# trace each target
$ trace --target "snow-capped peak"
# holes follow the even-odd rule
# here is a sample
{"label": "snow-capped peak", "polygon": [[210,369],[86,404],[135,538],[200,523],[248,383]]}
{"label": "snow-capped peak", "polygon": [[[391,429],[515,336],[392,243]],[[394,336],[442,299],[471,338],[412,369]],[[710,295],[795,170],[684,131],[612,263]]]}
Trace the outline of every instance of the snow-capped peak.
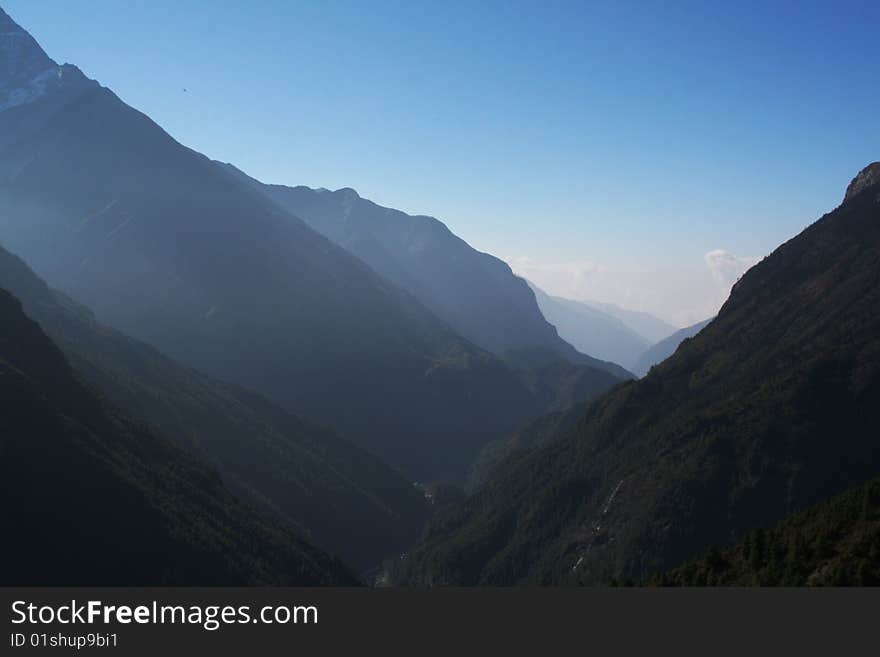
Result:
{"label": "snow-capped peak", "polygon": [[31,36],[15,22],[0,8],[0,112],[20,105],[29,103],[41,97],[60,81],[64,72],[43,50]]}

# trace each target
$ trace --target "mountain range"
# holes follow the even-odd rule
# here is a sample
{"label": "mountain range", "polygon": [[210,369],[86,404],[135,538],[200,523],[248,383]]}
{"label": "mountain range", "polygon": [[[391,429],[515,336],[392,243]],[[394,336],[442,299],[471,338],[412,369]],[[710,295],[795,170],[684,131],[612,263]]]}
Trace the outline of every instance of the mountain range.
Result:
{"label": "mountain range", "polygon": [[228,489],[257,507],[292,526],[315,543],[361,570],[376,565],[385,557],[411,545],[430,512],[423,496],[408,480],[376,458],[324,429],[308,424],[259,395],[235,385],[224,383],[179,364],[154,348],[97,322],[92,313],[65,295],[49,288],[25,263],[0,247],[0,286],[19,298],[27,315],[38,322],[61,349],[78,374],[119,408],[144,421],[218,471]]}
{"label": "mountain range", "polygon": [[[515,431],[484,446],[470,468],[466,488],[471,491],[475,491],[488,481],[501,463],[515,454],[547,445],[564,435],[567,429],[572,428],[583,415],[590,402],[599,396],[595,391],[582,391],[576,398],[572,398],[549,413],[521,426]],[[705,321],[678,331],[644,351],[633,369],[639,375],[645,375],[650,367],[661,362],[673,354],[683,341],[699,333],[711,320]],[[559,304],[563,312],[571,312],[571,319],[580,327],[596,326],[598,336],[609,336],[601,330],[602,313],[580,303],[561,298],[551,298],[535,287],[535,292],[543,311],[545,304]],[[619,321],[611,317],[613,323]],[[582,308],[590,312],[581,312]]]}
{"label": "mountain range", "polygon": [[679,330],[654,317],[610,304],[553,297],[514,274],[505,262],[473,248],[438,220],[380,206],[353,191],[268,184],[183,146],[152,121],[71,64],[59,65],[0,8],[0,397],[0,522],[4,531],[0,584],[11,585],[456,585],[868,585],[880,582],[880,483],[880,163],[869,164],[850,182],[842,203],[743,274],[715,318]]}
{"label": "mountain range", "polygon": [[[26,261],[49,285],[90,308],[101,322],[153,346],[183,364],[264,395],[289,411],[335,430],[404,472],[410,479],[459,481],[481,447],[546,410],[544,400],[557,397],[553,391],[529,389],[518,368],[461,336],[417,298],[314,229],[239,176],[176,142],[152,121],[70,65],[57,66],[25,31],[5,16],[0,44],[7,60],[0,83],[8,101],[0,116],[0,243]],[[566,353],[598,381],[628,377],[627,371],[580,356],[541,318],[528,287],[491,259],[470,251],[431,221],[418,219],[486,269],[483,280],[501,277],[498,289],[511,289],[515,298],[506,307],[517,310],[540,340],[524,350],[543,365]],[[527,345],[524,337],[509,345]]]}
{"label": "mountain range", "polygon": [[457,584],[600,584],[618,581],[646,582],[710,549],[730,546],[755,529],[773,526],[785,518],[877,476],[880,465],[880,313],[880,162],[859,173],[848,189],[843,203],[752,268],[737,282],[717,318],[639,381],[624,383],[589,406],[580,418],[547,446],[512,457],[475,496],[440,513],[431,522],[421,546],[396,565],[396,581],[422,585]]}
{"label": "mountain range", "polygon": [[616,304],[591,300],[583,300],[578,302],[619,320],[630,329],[647,340],[649,344],[653,344],[667,337],[676,331],[676,327],[649,313],[622,307]]}
{"label": "mountain range", "polygon": [[499,356],[523,350],[547,352],[549,359],[560,357],[579,364],[587,364],[625,378],[629,373],[610,362],[590,358],[591,352],[580,353],[560,337],[555,327],[544,318],[527,283],[512,273],[509,265],[491,255],[479,252],[455,235],[439,220],[426,216],[413,216],[395,209],[383,207],[361,197],[351,187],[332,191],[299,186],[268,185],[251,178],[233,166],[225,163],[226,169],[287,211],[306,222],[314,229],[365,262],[375,271],[411,294],[460,335],[477,345]]}
{"label": "mountain range", "polygon": [[33,320],[24,315],[20,302],[0,288],[0,393],[4,406],[0,418],[0,521],[5,529],[0,554],[4,565],[0,579],[3,585],[340,585],[353,585],[358,582],[340,562],[312,546],[285,526],[262,517],[230,495],[216,474],[141,423],[115,409],[80,381],[61,353]]}
{"label": "mountain range", "polygon": [[[545,318],[557,328],[559,335],[583,352],[621,364],[634,373],[633,367],[640,355],[651,346],[652,341],[640,333],[618,317],[587,303],[549,295],[534,284],[530,284],[540,309]],[[641,327],[648,326],[648,335],[657,335],[658,329],[651,323],[646,314],[632,314],[642,320],[636,324]]]}

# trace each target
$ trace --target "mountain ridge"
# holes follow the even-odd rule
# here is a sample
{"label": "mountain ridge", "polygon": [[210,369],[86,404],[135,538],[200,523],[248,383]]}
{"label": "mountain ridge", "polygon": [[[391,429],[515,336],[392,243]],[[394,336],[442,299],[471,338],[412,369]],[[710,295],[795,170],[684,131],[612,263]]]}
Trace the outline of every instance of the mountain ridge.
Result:
{"label": "mountain ridge", "polygon": [[397,566],[397,581],[423,585],[462,584],[601,584],[616,581],[645,582],[711,548],[730,545],[755,528],[772,526],[788,516],[877,476],[880,466],[880,315],[880,187],[867,187],[784,244],[743,275],[714,321],[640,381],[624,383],[592,404],[568,433],[544,448],[510,461],[476,496],[439,514],[430,524],[421,546]]}
{"label": "mountain ridge", "polygon": [[144,114],[126,105],[111,91],[80,75],[69,75],[59,87],[29,103],[0,111],[0,242],[22,257],[46,282],[90,308],[101,321],[214,378],[235,383],[266,396],[297,415],[332,429],[420,481],[458,481],[482,445],[543,411],[540,401],[502,360],[462,338],[412,296],[246,184],[237,181],[204,156],[178,143]]}
{"label": "mountain ridge", "polygon": [[533,283],[529,282],[541,311],[547,320],[554,325],[561,336],[581,351],[620,364],[634,373],[633,366],[639,354],[650,345],[649,341],[619,318],[603,311],[596,306],[548,294]]}
{"label": "mountain ridge", "polygon": [[323,428],[314,427],[289,414],[256,393],[218,381],[175,362],[156,349],[100,324],[89,310],[48,287],[21,260],[0,247],[0,286],[18,296],[27,312],[54,340],[76,371],[115,404],[133,416],[147,421],[183,448],[217,469],[226,485],[239,496],[293,526],[325,550],[338,555],[362,570],[411,545],[429,513],[422,494],[399,473]]}
{"label": "mountain ridge", "polygon": [[478,346],[503,358],[508,352],[528,349],[543,350],[556,357],[602,369],[621,377],[630,376],[626,369],[605,359],[578,351],[560,337],[556,328],[543,317],[531,289],[523,279],[513,274],[508,264],[490,254],[479,252],[455,234],[441,220],[425,215],[411,215],[395,209],[384,207],[362,197],[352,188],[346,187],[333,191],[305,187],[263,183],[247,175],[232,164],[217,162],[229,174],[243,181],[332,241],[361,259],[386,278],[409,292],[458,333]]}
{"label": "mountain ridge", "polygon": [[56,585],[357,585],[357,581],[339,561],[318,550],[288,529],[258,515],[227,493],[215,473],[139,423],[117,411],[80,382],[58,349],[23,311],[20,301],[0,288],[0,392],[5,400],[0,415],[0,448],[4,454],[0,467],[0,520],[5,528],[0,554],[7,566],[1,576],[3,585]]}
{"label": "mountain ridge", "polygon": [[651,367],[661,362],[673,354],[683,341],[693,337],[713,320],[710,318],[679,330],[668,337],[652,345],[643,352],[636,361],[633,367],[634,373],[639,376],[645,376]]}

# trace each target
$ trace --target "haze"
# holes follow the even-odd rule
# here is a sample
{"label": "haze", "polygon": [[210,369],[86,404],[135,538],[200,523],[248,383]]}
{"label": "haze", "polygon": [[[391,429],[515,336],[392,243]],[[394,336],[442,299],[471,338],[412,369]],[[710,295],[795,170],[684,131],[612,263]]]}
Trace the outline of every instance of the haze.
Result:
{"label": "haze", "polygon": [[154,2],[140,3],[7,0],[5,9],[35,34],[53,59],[73,62],[154,119],[182,143],[268,182],[331,188],[350,187],[383,205],[435,216],[476,247],[506,259],[514,269],[555,295],[612,302],[653,313],[680,327],[713,314],[740,273],[837,203],[853,172],[876,157],[880,138],[872,128],[880,87],[865,80],[865,63],[875,58],[878,4],[867,2],[842,11],[832,3],[743,3],[723,8],[678,2],[675,8],[628,3],[443,4],[264,2],[250,9],[239,3]]}

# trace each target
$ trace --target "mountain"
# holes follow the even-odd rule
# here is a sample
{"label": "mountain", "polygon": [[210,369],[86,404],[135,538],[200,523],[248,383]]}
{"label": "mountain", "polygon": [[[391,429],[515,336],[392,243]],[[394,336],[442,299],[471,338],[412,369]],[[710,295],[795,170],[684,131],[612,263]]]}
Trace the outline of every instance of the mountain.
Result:
{"label": "mountain", "polygon": [[7,291],[0,289],[0,450],[0,518],[4,534],[0,554],[5,566],[0,577],[2,585],[351,585],[357,582],[340,563],[304,541],[289,530],[257,515],[225,490],[216,474],[144,426],[118,412],[80,383],[61,353]]}
{"label": "mountain", "polygon": [[560,336],[580,351],[608,361],[619,363],[631,371],[637,358],[651,343],[619,319],[590,305],[576,301],[549,295],[530,282],[543,316],[556,327]]}
{"label": "mountain", "polygon": [[0,8],[0,75],[0,111],[31,102],[59,86],[66,70],[50,59],[31,36],[21,28]]}
{"label": "mountain", "polygon": [[[0,112],[0,243],[19,255],[49,284],[92,309],[100,321],[149,344],[190,367],[261,393],[298,415],[334,429],[417,480],[459,480],[482,445],[542,411],[541,404],[504,362],[462,338],[408,293],[208,159],[176,142],[151,120],[69,65],[59,67],[57,83]],[[16,53],[0,82],[16,98],[35,61],[52,61],[4,13],[7,29],[0,37],[0,51]]]}
{"label": "mountain", "polygon": [[556,437],[556,431],[578,417],[587,404],[621,381],[609,373],[605,373],[604,378],[598,377],[592,369],[576,365],[561,359],[538,366],[526,359],[529,367],[521,372],[523,379],[536,396],[542,399],[547,412],[535,419],[522,425],[509,434],[490,442],[483,447],[468,470],[465,490],[472,491],[479,489],[502,462],[514,453],[548,443]]}
{"label": "mountain", "polygon": [[681,329],[645,350],[639,357],[633,366],[632,371],[639,376],[645,376],[651,367],[663,361],[672,355],[683,341],[696,335],[712,321],[711,318],[688,327]]}
{"label": "mountain", "polygon": [[50,288],[31,271],[25,263],[0,247],[0,285],[20,299],[28,316],[37,321],[63,351],[75,369],[112,402],[135,417],[144,419],[205,463],[215,467],[233,493],[294,526],[316,544],[361,570],[374,566],[390,554],[396,554],[414,543],[430,511],[422,494],[409,481],[376,458],[330,432],[307,424],[255,393],[216,380],[175,362],[151,347],[98,323],[90,311]]}
{"label": "mountain", "polygon": [[265,184],[248,176],[230,164],[217,163],[233,175],[251,185],[280,207],[306,222],[314,229],[359,258],[384,277],[409,292],[462,336],[479,346],[500,356],[523,350],[545,353],[549,360],[564,358],[578,364],[586,364],[629,378],[629,372],[592,352],[580,353],[560,337],[556,329],[543,317],[528,283],[513,274],[509,266],[496,257],[477,251],[433,217],[409,215],[401,211],[380,206],[359,196],[352,188],[330,190]]}
{"label": "mountain", "polygon": [[666,586],[880,586],[880,480],[875,480],[798,514],[773,528],[755,530],[735,546],[725,550],[711,549],[705,555],[663,575],[654,583]]}
{"label": "mountain", "polygon": [[429,525],[423,544],[400,563],[397,581],[421,584],[607,583],[613,581],[646,581],[714,547],[730,546],[756,528],[770,527],[787,517],[877,476],[880,471],[880,228],[880,184],[859,185],[880,170],[878,162],[857,176],[843,204],[766,257],[739,280],[715,320],[639,381],[623,383],[591,405],[569,434],[506,465],[476,496],[439,514]]}
{"label": "mountain", "polygon": [[667,337],[676,331],[676,327],[646,312],[635,311],[620,307],[615,304],[590,300],[584,300],[580,303],[618,319],[626,326],[646,340],[649,344],[653,344]]}
{"label": "mountain", "polygon": [[472,492],[479,490],[509,459],[522,457],[525,452],[539,448],[561,439],[576,426],[578,421],[583,417],[592,400],[591,396],[585,396],[584,400],[565,409],[550,412],[524,425],[510,435],[487,444],[481,451],[474,463],[470,466],[466,490]]}

